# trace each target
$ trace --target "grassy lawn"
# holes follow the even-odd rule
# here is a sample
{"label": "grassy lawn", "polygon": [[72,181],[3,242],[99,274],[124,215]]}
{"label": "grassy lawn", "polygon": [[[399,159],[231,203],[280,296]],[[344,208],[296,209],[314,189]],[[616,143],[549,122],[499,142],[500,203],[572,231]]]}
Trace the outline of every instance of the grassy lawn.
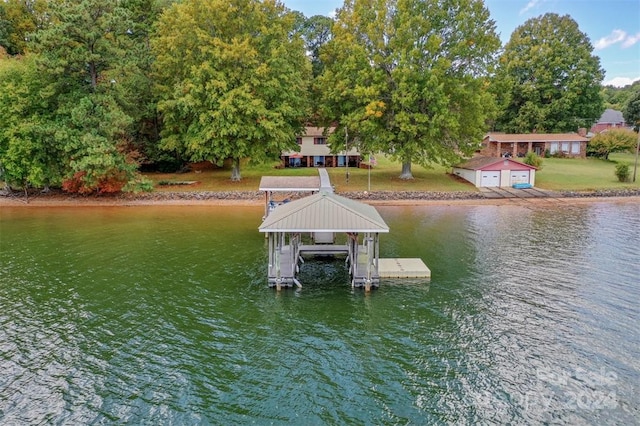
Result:
{"label": "grassy lawn", "polygon": [[[370,172],[370,191],[478,191],[472,184],[448,174],[452,169],[441,166],[435,166],[429,169],[416,165],[412,165],[413,180],[406,181],[399,178],[402,168],[400,163],[391,161],[384,156],[376,156],[377,165]],[[369,170],[349,168],[349,183],[346,182],[346,168],[328,168],[332,183],[338,192],[355,191],[364,191],[369,190]]]}
{"label": "grassy lawn", "polygon": [[[633,174],[634,154],[611,154],[609,161],[594,159],[572,159],[550,158],[544,159],[542,170],[536,172],[536,186],[544,189],[582,191],[606,189],[640,188],[640,176],[635,183],[620,183],[614,173],[616,162],[624,162],[629,164]],[[219,169],[177,174],[168,174],[150,173],[145,176],[153,180],[158,191],[257,191],[262,175],[281,176],[314,176],[318,174],[315,168],[294,168],[276,169],[277,162],[261,165],[243,164],[241,168],[242,182],[234,182],[230,180],[231,171],[229,167]],[[412,167],[414,179],[410,181],[400,180],[401,164],[391,161],[383,156],[376,156],[377,164],[370,172],[370,191],[478,191],[473,185],[449,174],[450,169],[439,165],[429,169],[416,165]],[[349,182],[346,181],[346,168],[327,168],[333,184],[338,192],[357,191],[365,191],[369,189],[369,170],[349,168]],[[198,181],[195,185],[157,185],[161,182],[183,182]]]}
{"label": "grassy lawn", "polygon": [[555,190],[589,191],[590,190],[609,189],[640,188],[640,180],[636,179],[636,183],[620,183],[615,175],[616,162],[623,162],[629,164],[632,174],[633,170],[634,155],[617,153],[610,155],[610,161],[591,158],[581,159],[545,158],[542,169],[536,173],[536,186],[544,189]]}
{"label": "grassy lawn", "polygon": [[[170,174],[150,173],[145,175],[153,180],[157,191],[257,191],[262,175],[279,176],[317,176],[317,170],[313,168],[294,168],[276,169],[277,162],[265,165],[253,165],[243,164],[241,168],[242,182],[234,182],[230,181],[231,169],[226,167],[220,169],[178,174]],[[405,181],[398,178],[401,172],[401,164],[393,162],[382,156],[377,156],[377,166],[370,171],[370,191],[476,191],[477,189],[471,184],[456,178],[446,173],[451,170],[439,165],[429,170],[417,165],[412,165],[414,179],[410,181]],[[349,182],[345,181],[347,169],[343,167],[327,168],[332,183],[338,192],[357,191],[365,191],[369,189],[369,171],[364,169],[349,168]],[[193,185],[170,185],[162,186],[158,185],[161,181],[170,182],[181,182],[196,181],[200,183]]]}
{"label": "grassy lawn", "polygon": [[[306,169],[298,168],[276,169],[275,166],[277,162],[271,164],[257,165],[242,164],[240,169],[242,178],[241,182],[232,182],[230,178],[231,176],[231,167],[225,167],[212,170],[204,170],[200,172],[176,173],[148,173],[144,175],[154,181],[156,191],[258,191],[260,180],[263,175],[278,176],[312,176],[317,175],[316,169],[312,168]],[[159,185],[160,182],[191,182],[193,181],[199,182],[194,185]]]}

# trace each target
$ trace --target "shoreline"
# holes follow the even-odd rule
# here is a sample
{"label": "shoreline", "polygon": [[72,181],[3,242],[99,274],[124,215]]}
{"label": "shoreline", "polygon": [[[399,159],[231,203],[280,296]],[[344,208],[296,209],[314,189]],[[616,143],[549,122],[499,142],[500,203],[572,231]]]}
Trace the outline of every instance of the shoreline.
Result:
{"label": "shoreline", "polygon": [[[22,193],[6,194],[0,196],[0,207],[81,207],[174,206],[264,206],[264,195],[259,192],[158,192],[141,194],[96,195],[86,196],[72,195],[60,192],[33,195],[26,199]],[[338,194],[374,206],[480,205],[504,205],[577,204],[603,202],[630,203],[640,203],[640,190],[623,191],[561,192],[549,192],[548,196],[540,197],[520,197],[494,198],[486,197],[480,192],[373,192],[368,194],[360,192],[340,193]]]}

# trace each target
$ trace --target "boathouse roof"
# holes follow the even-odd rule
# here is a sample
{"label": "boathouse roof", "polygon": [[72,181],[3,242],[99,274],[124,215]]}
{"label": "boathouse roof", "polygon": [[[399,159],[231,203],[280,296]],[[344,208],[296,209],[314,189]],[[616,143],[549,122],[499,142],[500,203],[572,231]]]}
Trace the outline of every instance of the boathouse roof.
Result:
{"label": "boathouse roof", "polygon": [[457,168],[473,170],[500,170],[504,169],[515,170],[534,170],[538,168],[509,158],[492,157],[478,156],[479,157],[474,157],[463,163],[453,166]]}
{"label": "boathouse roof", "polygon": [[389,228],[375,208],[372,206],[331,193],[322,190],[322,192],[278,206],[263,222],[259,228],[259,232],[364,232],[389,233]]}
{"label": "boathouse roof", "polygon": [[319,191],[321,186],[321,181],[320,176],[263,176],[261,179],[259,189],[261,191],[285,192],[292,191]]}

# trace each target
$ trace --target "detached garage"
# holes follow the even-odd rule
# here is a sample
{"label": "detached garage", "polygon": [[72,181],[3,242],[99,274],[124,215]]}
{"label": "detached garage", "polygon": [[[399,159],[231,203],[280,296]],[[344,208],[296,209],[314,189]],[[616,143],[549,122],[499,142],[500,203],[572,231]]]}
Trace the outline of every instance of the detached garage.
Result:
{"label": "detached garage", "polygon": [[476,157],[464,163],[453,167],[453,173],[472,183],[477,187],[510,187],[514,185],[529,185],[533,186],[535,182],[535,167],[507,158],[483,157]]}

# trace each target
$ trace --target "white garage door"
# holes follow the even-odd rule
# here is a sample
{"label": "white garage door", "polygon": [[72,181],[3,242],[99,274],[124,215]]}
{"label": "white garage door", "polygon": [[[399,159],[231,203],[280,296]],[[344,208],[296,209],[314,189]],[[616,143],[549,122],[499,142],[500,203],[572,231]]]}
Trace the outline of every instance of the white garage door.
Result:
{"label": "white garage door", "polygon": [[522,183],[529,183],[530,181],[530,172],[528,171],[512,171],[511,174],[511,185]]}
{"label": "white garage door", "polygon": [[500,171],[481,171],[481,187],[500,187]]}

